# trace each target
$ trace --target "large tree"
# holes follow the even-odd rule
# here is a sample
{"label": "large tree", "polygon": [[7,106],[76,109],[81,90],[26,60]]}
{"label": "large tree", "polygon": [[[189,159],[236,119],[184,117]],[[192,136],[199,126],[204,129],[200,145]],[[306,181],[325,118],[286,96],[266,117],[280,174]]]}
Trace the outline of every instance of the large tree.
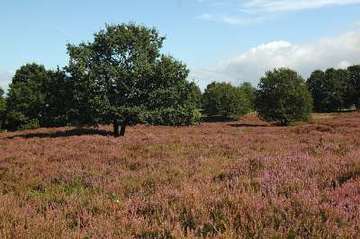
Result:
{"label": "large tree", "polygon": [[287,125],[292,122],[297,121],[306,120],[309,118],[312,108],[312,99],[310,94],[302,77],[296,72],[290,69],[283,68],[282,68],[267,72],[265,76],[261,78],[256,95],[256,110],[260,117],[267,121],[280,123],[282,125]]}
{"label": "large tree", "polygon": [[[165,38],[160,35],[156,29],[146,27],[133,24],[124,24],[120,25],[110,25],[94,35],[94,41],[75,45],[68,45],[68,51],[71,58],[67,69],[71,76],[73,85],[75,116],[77,123],[88,124],[108,123],[113,122],[116,137],[119,133],[118,119],[123,122],[121,135],[123,135],[126,124],[130,121],[140,121],[140,118],[151,119],[151,112],[172,112],[173,118],[177,119],[176,124],[181,123],[186,124],[191,123],[194,118],[196,109],[194,103],[190,100],[192,85],[186,79],[189,72],[184,64],[168,56],[161,55],[160,50]],[[182,123],[181,118],[187,119]]]}

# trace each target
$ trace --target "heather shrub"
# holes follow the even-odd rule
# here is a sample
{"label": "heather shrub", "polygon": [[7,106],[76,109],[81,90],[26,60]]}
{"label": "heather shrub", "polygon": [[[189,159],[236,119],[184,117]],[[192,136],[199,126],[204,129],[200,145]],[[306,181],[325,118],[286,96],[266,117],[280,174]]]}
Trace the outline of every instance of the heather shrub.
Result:
{"label": "heather shrub", "polygon": [[[99,135],[82,135],[70,136],[66,134],[68,128],[50,128],[24,132],[6,132],[0,134],[0,238],[58,238],[358,238],[360,222],[360,136],[359,112],[334,114],[329,117],[320,119],[314,124],[303,124],[287,128],[245,126],[234,127],[228,123],[203,124],[198,127],[151,127],[137,126],[129,128],[128,137],[121,140]],[[256,123],[247,118],[237,124]],[[109,130],[111,126],[99,126],[104,130]],[[316,147],[316,154],[311,153]]]}
{"label": "heather shrub", "polygon": [[256,109],[259,116],[263,119],[267,121],[279,123],[282,125],[287,125],[292,122],[297,121],[305,121],[309,119],[312,108],[312,99],[303,79],[298,73],[286,68],[282,68],[267,72],[265,76],[260,81],[256,95]]}

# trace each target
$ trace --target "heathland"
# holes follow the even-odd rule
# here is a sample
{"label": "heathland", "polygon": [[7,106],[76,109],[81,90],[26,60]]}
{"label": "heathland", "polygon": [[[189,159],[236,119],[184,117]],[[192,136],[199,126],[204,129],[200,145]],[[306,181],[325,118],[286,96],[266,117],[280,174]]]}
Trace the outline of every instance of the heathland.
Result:
{"label": "heathland", "polygon": [[254,115],[247,115],[234,122],[210,123],[184,127],[151,126],[139,125],[128,128],[127,135],[121,139],[112,137],[111,126],[87,129],[71,128],[44,128],[33,130],[0,133],[0,238],[192,238],[197,237],[234,238],[357,238],[360,234],[360,113],[338,113],[334,114],[314,114],[311,121],[287,127],[274,126],[261,121]]}

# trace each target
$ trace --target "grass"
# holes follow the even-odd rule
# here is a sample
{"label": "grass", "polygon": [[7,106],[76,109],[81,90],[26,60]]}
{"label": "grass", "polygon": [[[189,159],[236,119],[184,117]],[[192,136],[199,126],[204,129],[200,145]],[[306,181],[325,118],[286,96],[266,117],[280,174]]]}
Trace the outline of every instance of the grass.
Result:
{"label": "grass", "polygon": [[244,117],[238,122],[207,123],[192,127],[165,127],[143,126],[130,127],[125,138],[117,139],[109,136],[110,126],[104,126],[97,130],[65,128],[42,129],[8,133],[0,133],[0,238],[358,238],[360,229],[360,113],[342,113],[338,114],[315,116],[309,124],[300,124],[289,127],[275,127],[260,121],[253,115]]}

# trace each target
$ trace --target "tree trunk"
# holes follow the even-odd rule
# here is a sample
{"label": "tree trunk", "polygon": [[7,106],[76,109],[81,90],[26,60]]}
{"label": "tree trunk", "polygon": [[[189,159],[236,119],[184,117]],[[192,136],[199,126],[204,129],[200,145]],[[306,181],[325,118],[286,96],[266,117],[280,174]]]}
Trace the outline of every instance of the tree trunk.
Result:
{"label": "tree trunk", "polygon": [[114,120],[113,123],[113,127],[114,137],[120,137],[121,133],[120,130],[120,126],[118,120]]}
{"label": "tree trunk", "polygon": [[126,117],[123,121],[121,127],[120,136],[124,136],[125,134],[125,130],[128,123],[128,118]]}

